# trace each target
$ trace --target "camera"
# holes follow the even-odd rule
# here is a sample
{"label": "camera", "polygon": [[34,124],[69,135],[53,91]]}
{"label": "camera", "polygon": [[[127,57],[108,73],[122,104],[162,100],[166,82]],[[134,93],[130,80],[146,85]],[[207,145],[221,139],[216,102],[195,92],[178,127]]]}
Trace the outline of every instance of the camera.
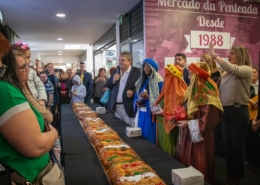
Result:
{"label": "camera", "polygon": [[139,106],[145,106],[145,100],[143,99],[137,99],[137,101],[135,102],[137,102]]}

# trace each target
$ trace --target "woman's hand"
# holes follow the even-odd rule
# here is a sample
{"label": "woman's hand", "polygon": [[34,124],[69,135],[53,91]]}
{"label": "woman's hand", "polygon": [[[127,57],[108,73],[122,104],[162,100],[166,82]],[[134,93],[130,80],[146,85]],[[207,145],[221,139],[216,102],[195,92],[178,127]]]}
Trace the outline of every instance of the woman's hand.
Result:
{"label": "woman's hand", "polygon": [[100,79],[100,81],[105,82],[106,82],[106,78],[104,77],[99,77]]}
{"label": "woman's hand", "polygon": [[145,99],[149,99],[149,96],[147,92],[142,92],[140,95],[141,97]]}
{"label": "woman's hand", "polygon": [[177,121],[177,126],[181,128],[187,128],[188,126],[188,120],[184,120],[182,121]]}
{"label": "woman's hand", "polygon": [[163,115],[164,111],[161,107],[159,107],[159,111],[153,112],[151,112],[155,115]]}
{"label": "woman's hand", "polygon": [[211,55],[209,56],[214,56],[215,55],[214,50],[214,45],[212,40],[209,45],[209,48],[206,50],[207,54]]}
{"label": "woman's hand", "polygon": [[255,101],[251,99],[249,99],[249,102],[254,109],[257,110],[258,108],[258,102]]}
{"label": "woman's hand", "polygon": [[254,118],[252,121],[252,127],[251,127],[254,132],[257,133],[260,126],[260,120],[256,121]]}

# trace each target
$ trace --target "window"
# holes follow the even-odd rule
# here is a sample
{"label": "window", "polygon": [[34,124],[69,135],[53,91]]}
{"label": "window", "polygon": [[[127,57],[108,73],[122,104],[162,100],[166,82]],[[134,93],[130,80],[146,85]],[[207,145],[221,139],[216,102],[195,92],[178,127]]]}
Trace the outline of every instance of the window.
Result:
{"label": "window", "polygon": [[143,42],[143,40],[139,40],[141,41],[136,42],[131,45],[132,49],[133,61],[133,66],[140,68],[141,68],[142,61],[144,60]]}

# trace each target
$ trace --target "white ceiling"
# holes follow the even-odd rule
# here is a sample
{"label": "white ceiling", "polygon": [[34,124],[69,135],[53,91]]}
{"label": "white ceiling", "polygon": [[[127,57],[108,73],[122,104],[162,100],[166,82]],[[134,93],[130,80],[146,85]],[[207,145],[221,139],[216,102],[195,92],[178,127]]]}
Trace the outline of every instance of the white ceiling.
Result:
{"label": "white ceiling", "polygon": [[[141,0],[0,0],[0,9],[3,13],[5,23],[21,38],[15,39],[24,43],[28,43],[34,55],[42,57],[45,56],[58,56],[58,51],[62,51],[62,55],[80,55],[83,51],[83,49],[88,47],[94,43],[98,39],[116,22],[116,16],[120,13],[126,13],[137,4]],[[66,44],[78,44],[83,45],[81,50],[64,50]],[[60,18],[56,17],[57,12],[66,14],[66,18]],[[59,37],[63,38],[63,41],[57,41]]]}

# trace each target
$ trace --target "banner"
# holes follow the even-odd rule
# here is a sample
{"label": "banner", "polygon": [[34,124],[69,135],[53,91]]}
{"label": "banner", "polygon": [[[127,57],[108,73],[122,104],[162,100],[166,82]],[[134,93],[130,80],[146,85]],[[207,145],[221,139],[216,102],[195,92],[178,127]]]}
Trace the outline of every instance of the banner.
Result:
{"label": "banner", "polygon": [[232,0],[219,1],[203,0],[145,0],[145,39],[146,57],[154,58],[159,64],[160,73],[163,73],[164,66],[168,63],[174,63],[174,55],[180,52],[186,54],[188,63],[193,62],[198,62],[200,57],[211,41],[215,42],[215,51],[223,58],[227,58],[230,49],[233,45],[238,44],[242,45],[247,48],[250,54],[253,64],[258,66],[260,46],[260,27],[259,4],[251,4],[240,1]]}
{"label": "banner", "polygon": [[114,59],[115,61],[115,50],[106,50],[106,64],[107,66],[111,66],[113,65],[112,61],[113,62]]}

